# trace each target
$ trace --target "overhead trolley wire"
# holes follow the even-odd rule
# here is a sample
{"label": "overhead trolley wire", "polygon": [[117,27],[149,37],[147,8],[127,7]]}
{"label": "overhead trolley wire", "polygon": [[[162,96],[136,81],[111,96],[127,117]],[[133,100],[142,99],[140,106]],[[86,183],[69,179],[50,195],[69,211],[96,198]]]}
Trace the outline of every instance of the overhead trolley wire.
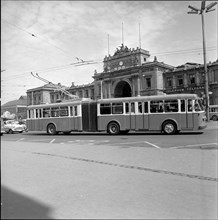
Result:
{"label": "overhead trolley wire", "polygon": [[[25,32],[33,37],[40,39],[38,40],[46,41],[47,43],[61,51],[72,58],[72,55],[69,55],[69,53],[61,48],[52,43],[51,43],[46,39],[38,36],[16,25],[11,23],[6,20],[2,18],[2,20],[3,20],[9,24],[19,29],[20,30]],[[183,54],[188,53],[196,53],[202,50],[202,48],[192,48],[194,49],[180,50],[174,51],[158,52],[154,52],[153,54],[162,56],[163,55]],[[74,57],[77,61],[83,65],[87,62],[89,63],[87,64],[91,64],[90,61],[85,61],[82,59],[75,56]],[[218,49],[214,46],[212,46],[211,47],[207,47],[207,51],[210,51]],[[92,62],[100,62],[98,61],[92,60]]]}
{"label": "overhead trolley wire", "polygon": [[[159,55],[167,55],[182,54],[195,53],[199,52],[203,52],[203,49],[201,48],[192,48],[194,49],[180,50],[174,51],[158,52],[155,53],[155,52],[152,54]],[[207,51],[217,50],[216,49],[216,47],[214,46],[209,46],[211,47],[207,47]]]}
{"label": "overhead trolley wire", "polygon": [[[40,40],[45,41],[49,44],[58,49],[64,53],[72,58],[72,55],[68,55],[70,54],[61,48],[52,43],[50,43],[47,39],[40,37],[37,35],[35,35],[35,34],[28,31],[14,24],[13,24],[2,18],[2,20],[3,20],[7,23],[13,26],[22,31],[23,31],[28,34],[32,36],[33,37],[38,38]],[[75,56],[73,57],[77,60],[79,61],[77,62],[87,62]]]}

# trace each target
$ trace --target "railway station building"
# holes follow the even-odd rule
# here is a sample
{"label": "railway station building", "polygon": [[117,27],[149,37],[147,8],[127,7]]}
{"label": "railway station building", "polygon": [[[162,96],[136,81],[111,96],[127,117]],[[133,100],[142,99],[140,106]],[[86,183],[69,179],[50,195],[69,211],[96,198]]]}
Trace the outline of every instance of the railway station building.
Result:
{"label": "railway station building", "polygon": [[[146,96],[163,94],[184,93],[195,93],[204,98],[204,65],[193,63],[189,63],[176,67],[161,62],[155,57],[151,60],[149,51],[137,47],[136,49],[127,47],[122,44],[119,48],[117,48],[113,55],[108,55],[103,58],[103,71],[98,74],[95,70],[93,76],[93,82],[83,85],[76,85],[73,83],[69,87],[58,84],[60,86],[68,92],[81,98],[90,98],[94,100],[105,98],[132,97],[137,96]],[[59,102],[61,100],[70,98],[60,90],[56,89],[54,85],[46,84],[44,86],[27,90],[27,105]],[[210,104],[218,104],[218,61],[208,64],[210,99]]]}

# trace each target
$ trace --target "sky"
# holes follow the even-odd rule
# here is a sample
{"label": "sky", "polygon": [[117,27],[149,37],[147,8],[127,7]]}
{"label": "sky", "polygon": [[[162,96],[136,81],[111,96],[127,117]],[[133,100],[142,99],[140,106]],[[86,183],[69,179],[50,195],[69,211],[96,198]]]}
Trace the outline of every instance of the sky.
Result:
{"label": "sky", "polygon": [[[33,77],[31,72],[40,76],[53,83],[60,83],[65,86],[70,87],[73,81],[77,85],[87,84],[93,82],[93,77],[95,69],[98,73],[103,72],[103,59],[107,54],[113,55],[116,49],[120,47],[122,42],[129,48],[137,48],[141,44],[141,48],[150,52],[150,62],[156,56],[158,61],[173,66],[178,66],[188,62],[203,63],[203,45],[201,16],[196,14],[187,14],[189,5],[201,8],[201,1],[42,1],[1,1],[1,2],[1,104],[17,99],[22,95],[26,95],[26,90],[45,85],[45,83]],[[214,6],[216,10],[205,14],[204,18],[205,22],[205,35],[207,51],[206,57],[208,62],[217,60],[218,52],[218,19],[217,12],[218,6]],[[95,60],[94,64],[81,65],[77,66],[73,64],[82,61]],[[206,5],[212,2],[207,1]],[[139,34],[141,40],[139,43]]]}

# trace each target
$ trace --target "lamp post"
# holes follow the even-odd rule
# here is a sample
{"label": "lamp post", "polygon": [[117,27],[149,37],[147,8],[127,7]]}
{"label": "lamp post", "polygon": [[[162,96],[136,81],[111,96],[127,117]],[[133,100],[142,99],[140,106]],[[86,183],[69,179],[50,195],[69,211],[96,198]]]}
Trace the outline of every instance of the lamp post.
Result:
{"label": "lamp post", "polygon": [[202,19],[202,27],[203,45],[203,53],[204,63],[205,81],[205,91],[206,109],[206,113],[207,121],[209,121],[209,94],[208,77],[207,65],[206,56],[206,46],[205,39],[204,22],[204,13],[210,12],[215,10],[216,9],[212,9],[217,3],[218,2],[213,2],[206,6],[205,7],[206,1],[207,0],[202,0],[201,7],[201,9],[199,9],[193,6],[190,5],[187,7],[191,9],[191,11],[187,13],[190,14],[200,14]]}

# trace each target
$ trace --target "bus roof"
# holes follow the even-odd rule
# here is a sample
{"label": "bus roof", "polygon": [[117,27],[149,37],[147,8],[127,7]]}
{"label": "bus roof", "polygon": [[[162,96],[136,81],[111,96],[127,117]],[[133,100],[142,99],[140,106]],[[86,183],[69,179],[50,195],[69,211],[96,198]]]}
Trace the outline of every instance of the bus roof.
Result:
{"label": "bus roof", "polygon": [[76,104],[81,104],[79,103],[87,101],[89,102],[93,101],[92,99],[88,98],[79,98],[81,99],[70,100],[62,101],[64,102],[50,103],[37,105],[33,105],[27,106],[27,109],[43,108],[55,107],[62,106],[67,106],[73,104],[71,105]]}
{"label": "bus roof", "polygon": [[[146,96],[129,97],[113,98],[101,99],[97,100],[98,103],[107,102],[114,102],[133,101],[141,101],[148,100],[146,101],[155,100],[165,99],[163,100],[170,99],[196,99],[199,97],[195,94],[170,94],[166,95],[162,95]],[[27,106],[28,109],[41,108],[45,108],[63,106],[69,105],[80,104],[86,102],[96,102],[96,101],[89,98],[80,98],[82,99],[70,100],[65,102],[53,103],[44,104]]]}
{"label": "bus roof", "polygon": [[140,101],[145,100],[149,101],[152,100],[156,100],[165,99],[163,100],[170,99],[196,99],[199,97],[195,94],[170,94],[168,95],[162,95],[146,96],[129,97],[115,98],[103,99],[99,99],[98,102],[115,102],[132,101]]}

